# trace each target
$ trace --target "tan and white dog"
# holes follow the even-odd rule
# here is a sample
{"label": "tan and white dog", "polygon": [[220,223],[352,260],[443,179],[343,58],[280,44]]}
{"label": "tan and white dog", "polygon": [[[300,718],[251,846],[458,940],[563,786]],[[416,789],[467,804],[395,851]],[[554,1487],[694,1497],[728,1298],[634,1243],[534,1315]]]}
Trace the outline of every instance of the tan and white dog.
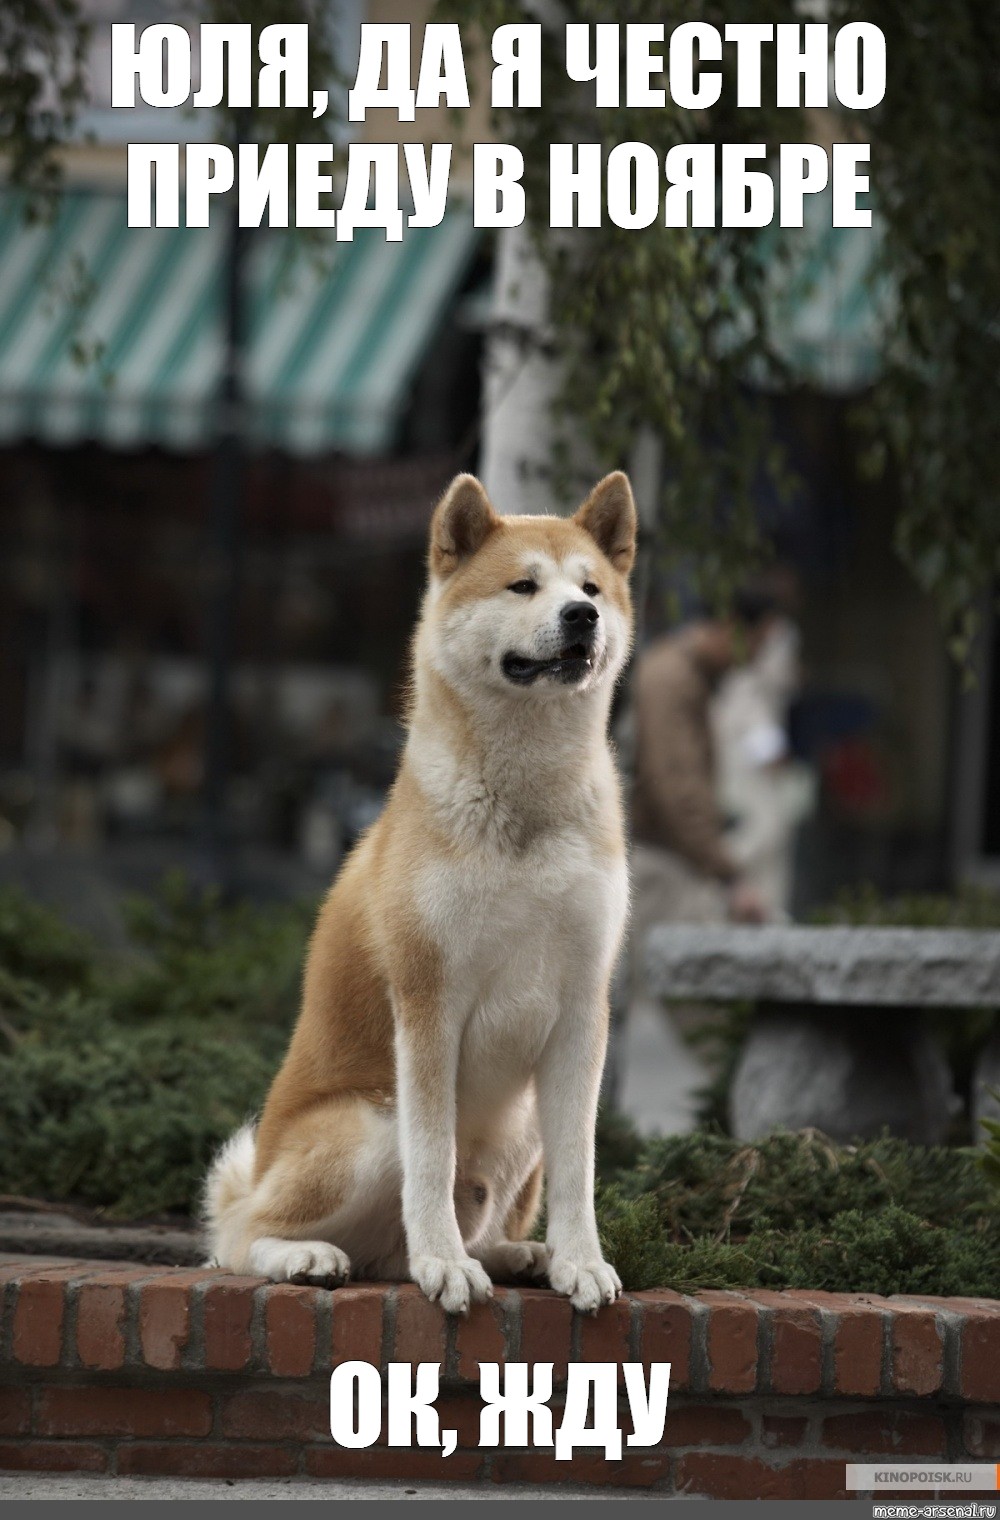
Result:
{"label": "tan and white dog", "polygon": [[[612,691],[631,646],[632,614],[627,579],[635,555],[636,514],[628,479],[609,474],[572,518],[497,516],[476,478],[457,476],[433,515],[429,549],[429,583],[413,646],[412,692],[405,752],[385,810],[342,867],[320,913],[307,960],[301,1015],[258,1126],[241,1129],[223,1148],[208,1177],[206,1200],[212,1255],[221,1266],[274,1279],[334,1283],[354,1276],[411,1279],[452,1313],[491,1294],[491,1280],[543,1274],[581,1310],[594,1311],[621,1291],[619,1279],[600,1251],[593,1202],[595,1116],[607,1034],[608,984],[627,913],[627,868],[618,781],[606,734]],[[547,1246],[527,1241],[540,1203],[543,1156],[547,1183]]]}

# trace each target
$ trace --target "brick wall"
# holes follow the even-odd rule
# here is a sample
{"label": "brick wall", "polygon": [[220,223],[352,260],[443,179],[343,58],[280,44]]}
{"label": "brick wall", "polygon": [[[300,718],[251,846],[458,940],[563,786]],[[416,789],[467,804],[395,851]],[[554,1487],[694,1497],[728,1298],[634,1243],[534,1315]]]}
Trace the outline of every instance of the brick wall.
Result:
{"label": "brick wall", "polygon": [[[595,1482],[724,1497],[841,1497],[845,1461],[895,1458],[1000,1461],[1000,1303],[977,1300],[910,1299],[785,1292],[636,1293],[588,1319],[545,1290],[503,1291],[464,1320],[448,1320],[411,1285],[347,1287],[332,1293],[217,1272],[0,1256],[0,1468],[231,1477],[288,1475]],[[671,1395],[663,1444],[654,1450],[626,1450],[620,1463],[584,1449],[564,1463],[545,1450],[478,1450],[478,1362],[508,1359],[556,1363],[555,1411],[569,1361],[671,1361]],[[331,1367],[347,1359],[442,1363],[441,1426],[458,1430],[459,1448],[448,1459],[426,1449],[338,1449],[328,1433],[328,1380]]]}

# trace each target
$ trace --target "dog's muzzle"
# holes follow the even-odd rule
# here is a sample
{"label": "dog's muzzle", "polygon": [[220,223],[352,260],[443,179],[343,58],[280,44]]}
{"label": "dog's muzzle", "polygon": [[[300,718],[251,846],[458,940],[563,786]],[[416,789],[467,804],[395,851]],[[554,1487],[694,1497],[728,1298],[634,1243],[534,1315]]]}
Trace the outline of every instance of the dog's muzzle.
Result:
{"label": "dog's muzzle", "polygon": [[560,611],[560,632],[565,642],[555,655],[546,659],[529,658],[512,651],[504,655],[501,665],[504,676],[515,684],[527,686],[532,684],[541,677],[547,677],[568,685],[579,683],[594,667],[600,613],[592,602],[579,601],[566,604]]}

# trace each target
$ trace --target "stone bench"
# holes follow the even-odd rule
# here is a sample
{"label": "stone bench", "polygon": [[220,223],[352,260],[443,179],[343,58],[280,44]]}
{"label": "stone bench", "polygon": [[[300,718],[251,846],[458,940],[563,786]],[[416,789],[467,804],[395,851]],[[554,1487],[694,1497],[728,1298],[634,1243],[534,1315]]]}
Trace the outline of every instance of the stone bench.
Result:
{"label": "stone bench", "polygon": [[[734,1135],[751,1140],[777,1127],[816,1127],[840,1140],[872,1136],[884,1128],[918,1143],[940,1143],[959,1105],[945,1056],[927,1026],[925,1011],[936,1009],[978,1009],[1000,1006],[1000,933],[977,930],[768,926],[761,928],[687,925],[655,927],[645,942],[645,963],[648,989],[663,1000],[755,1003],[757,1007],[730,1090],[730,1120]],[[988,1089],[1000,1085],[1000,1036],[994,1035],[981,1056],[974,1084],[974,1120],[996,1110]]]}

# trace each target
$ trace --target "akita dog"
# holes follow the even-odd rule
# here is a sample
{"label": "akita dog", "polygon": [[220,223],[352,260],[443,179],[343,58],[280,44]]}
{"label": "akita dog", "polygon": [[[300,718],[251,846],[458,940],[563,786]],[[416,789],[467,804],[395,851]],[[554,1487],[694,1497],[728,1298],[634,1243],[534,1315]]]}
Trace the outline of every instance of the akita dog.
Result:
{"label": "akita dog", "polygon": [[[614,1300],[622,1285],[600,1250],[593,1203],[595,1116],[607,1036],[609,980],[627,916],[627,866],[619,787],[607,736],[610,701],[633,637],[628,577],[635,554],[636,512],[627,476],[616,472],[603,479],[572,518],[497,515],[476,478],[457,476],[433,514],[429,547],[429,582],[415,636],[407,743],[385,810],[345,863],[320,912],[307,959],[301,1014],[258,1126],[241,1129],[221,1151],[207,1179],[206,1208],[213,1259],[232,1271],[332,1285],[354,1276],[413,1280],[452,1314],[491,1296],[491,1281],[543,1275],[584,1312]],[[528,1241],[540,1205],[543,1161],[547,1182],[547,1244]]]}

